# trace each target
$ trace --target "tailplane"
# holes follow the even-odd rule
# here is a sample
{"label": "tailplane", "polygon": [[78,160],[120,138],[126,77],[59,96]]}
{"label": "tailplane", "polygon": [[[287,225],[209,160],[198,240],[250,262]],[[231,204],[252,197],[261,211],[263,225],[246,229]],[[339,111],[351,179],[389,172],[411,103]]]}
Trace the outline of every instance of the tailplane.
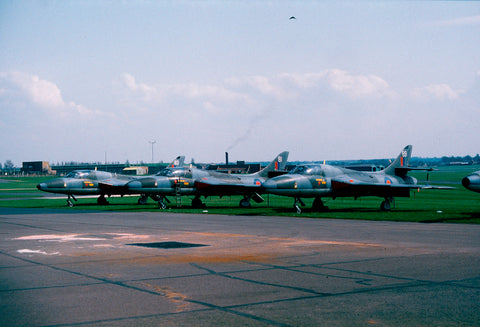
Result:
{"label": "tailplane", "polygon": [[254,174],[260,176],[258,177],[268,178],[269,176],[269,172],[276,171],[284,171],[286,167],[289,153],[288,151],[285,151],[276,156],[276,157],[272,162],[263,169],[256,173]]}
{"label": "tailplane", "polygon": [[411,158],[412,149],[412,145],[407,145],[401,152],[393,163],[391,163],[388,167],[383,170],[384,173],[388,175],[397,175],[402,176],[406,174],[410,169],[408,168],[409,162]]}
{"label": "tailplane", "polygon": [[177,167],[182,167],[184,165],[185,157],[186,156],[177,156],[168,167],[174,168]]}

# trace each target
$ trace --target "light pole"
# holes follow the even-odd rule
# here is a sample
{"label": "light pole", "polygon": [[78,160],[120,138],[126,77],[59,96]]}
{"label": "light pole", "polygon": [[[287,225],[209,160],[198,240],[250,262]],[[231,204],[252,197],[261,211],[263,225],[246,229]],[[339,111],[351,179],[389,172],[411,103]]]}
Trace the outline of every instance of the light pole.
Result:
{"label": "light pole", "polygon": [[153,140],[151,141],[147,141],[151,144],[152,148],[152,159],[151,161],[153,164],[154,160],[154,147],[153,147],[156,142],[157,141]]}

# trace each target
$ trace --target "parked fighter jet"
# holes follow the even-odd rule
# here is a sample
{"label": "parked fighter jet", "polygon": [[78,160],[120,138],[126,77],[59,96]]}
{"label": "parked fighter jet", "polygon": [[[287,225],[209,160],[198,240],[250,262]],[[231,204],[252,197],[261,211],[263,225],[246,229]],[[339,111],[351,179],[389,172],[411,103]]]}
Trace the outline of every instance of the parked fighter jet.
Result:
{"label": "parked fighter jet", "polygon": [[472,191],[479,192],[480,192],[480,171],[477,171],[467,176],[462,179],[462,185],[466,188]]}
{"label": "parked fighter jet", "polygon": [[284,170],[287,162],[288,152],[282,152],[266,167],[257,173],[249,174],[229,174],[212,171],[204,170],[192,167],[185,167],[167,168],[160,172],[156,176],[137,179],[128,183],[127,188],[132,192],[144,195],[138,202],[144,203],[149,196],[157,199],[161,208],[166,208],[164,201],[169,202],[166,196],[171,196],[194,195],[192,202],[192,206],[197,208],[205,206],[201,200],[201,196],[207,197],[210,196],[243,195],[244,197],[240,202],[240,207],[249,207],[251,199],[258,203],[265,200],[259,195],[263,192],[262,183],[272,174],[278,173]]}
{"label": "parked fighter jet", "polygon": [[[38,184],[37,188],[42,191],[53,193],[65,194],[68,195],[67,202],[67,206],[71,207],[75,206],[71,199],[77,201],[75,195],[100,195],[96,202],[100,205],[109,204],[104,196],[132,194],[137,194],[131,191],[125,186],[129,182],[139,177],[131,176],[95,170],[76,170],[71,172],[64,177],[54,179]],[[178,165],[183,165],[185,156],[179,156],[171,163],[169,167],[174,167]]]}
{"label": "parked fighter jet", "polygon": [[364,172],[322,164],[304,165],[298,166],[286,175],[276,177],[268,180],[263,185],[267,193],[289,196],[295,198],[294,205],[298,213],[302,213],[299,204],[305,205],[301,199],[303,197],[315,198],[313,205],[314,210],[326,210],[322,198],[329,197],[334,199],[338,197],[347,197],[374,196],[383,197],[385,201],[381,202],[381,210],[390,210],[393,197],[409,197],[410,189],[425,188],[441,188],[424,185],[417,185],[417,180],[407,175],[408,171],[415,170],[433,170],[429,168],[414,168],[407,166],[411,157],[412,146],[408,145],[402,151],[395,161],[383,170],[375,172]]}
{"label": "parked fighter jet", "polygon": [[42,191],[53,193],[65,194],[68,195],[67,205],[72,208],[74,204],[71,199],[77,201],[75,195],[100,195],[96,202],[101,205],[109,204],[104,195],[124,195],[129,192],[124,187],[127,182],[135,178],[135,176],[129,176],[94,170],[76,170],[71,172],[64,177],[51,180],[38,184],[37,188]]}

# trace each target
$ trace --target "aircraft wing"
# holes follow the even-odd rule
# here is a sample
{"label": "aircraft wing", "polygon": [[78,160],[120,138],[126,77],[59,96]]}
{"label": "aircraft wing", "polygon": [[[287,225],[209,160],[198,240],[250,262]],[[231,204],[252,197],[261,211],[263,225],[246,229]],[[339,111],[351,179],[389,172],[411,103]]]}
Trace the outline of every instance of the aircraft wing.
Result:
{"label": "aircraft wing", "polygon": [[451,187],[414,184],[371,183],[345,178],[339,178],[337,179],[332,179],[331,182],[332,189],[336,194],[344,196],[348,195],[354,197],[367,195],[383,197],[409,197],[411,189],[455,189]]}
{"label": "aircraft wing", "polygon": [[200,192],[214,194],[222,195],[237,194],[241,194],[258,191],[262,186],[260,179],[254,179],[246,181],[238,177],[233,176],[225,174],[225,177],[219,176],[213,176],[205,177],[195,182],[195,186]]}
{"label": "aircraft wing", "polygon": [[342,178],[338,179],[331,179],[332,191],[340,196],[364,196],[366,195],[384,197],[408,197],[410,193],[410,189],[416,189],[420,186],[413,184],[398,184],[376,183],[369,183],[355,180],[353,179]]}
{"label": "aircraft wing", "polygon": [[430,185],[426,184],[427,185],[417,185],[418,188],[423,189],[438,189],[449,190],[456,189],[455,187],[443,186],[434,185]]}
{"label": "aircraft wing", "polygon": [[128,178],[124,179],[114,178],[106,180],[100,181],[98,183],[100,190],[105,192],[107,194],[123,194],[127,193],[128,187],[127,189],[126,184],[130,181],[134,179],[133,176],[132,178]]}

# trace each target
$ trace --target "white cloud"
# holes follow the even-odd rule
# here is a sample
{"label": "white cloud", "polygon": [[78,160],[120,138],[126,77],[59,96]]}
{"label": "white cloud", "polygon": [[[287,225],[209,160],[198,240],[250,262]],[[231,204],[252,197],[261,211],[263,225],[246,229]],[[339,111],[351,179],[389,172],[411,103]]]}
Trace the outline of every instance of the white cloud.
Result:
{"label": "white cloud", "polygon": [[225,81],[227,86],[246,95],[248,93],[250,97],[259,96],[257,95],[265,96],[279,100],[285,100],[296,96],[296,90],[289,87],[282,82],[288,81],[288,74],[283,74],[269,77],[257,75],[253,76],[230,78]]}
{"label": "white cloud", "polygon": [[135,77],[130,74],[126,73],[125,72],[122,76],[122,81],[128,90],[136,94],[141,96],[145,101],[149,101],[154,98],[158,96],[157,93],[158,93],[156,89],[155,88],[142,83],[137,83]]}
{"label": "white cloud", "polygon": [[422,88],[418,88],[413,90],[413,96],[417,98],[423,99],[448,100],[454,100],[458,98],[465,91],[461,90],[456,90],[452,89],[449,85],[445,84],[433,84]]}
{"label": "white cloud", "polygon": [[155,85],[149,85],[137,82],[133,75],[126,73],[122,75],[121,83],[130,92],[128,102],[137,101],[148,103],[162,103],[173,98],[180,98],[193,100],[200,99],[207,103],[210,110],[216,103],[231,104],[246,103],[250,104],[263,102],[261,98],[281,101],[294,99],[300,97],[303,92],[315,90],[325,92],[332,91],[336,94],[341,94],[351,98],[366,98],[393,97],[395,93],[390,88],[386,81],[376,75],[353,75],[345,71],[335,69],[331,69],[318,73],[294,74],[285,73],[272,76],[264,76],[260,75],[230,78],[216,85],[206,85],[193,83],[185,84]]}
{"label": "white cloud", "polygon": [[72,101],[65,102],[61,94],[61,91],[55,83],[42,79],[36,75],[33,75],[21,72],[0,72],[0,86],[2,86],[0,93],[0,98],[15,98],[16,102],[21,102],[27,100],[43,110],[44,112],[55,116],[62,115],[64,116],[73,114],[86,115],[104,115],[111,116],[111,114],[106,114],[96,110],[91,110],[82,105],[76,103]]}
{"label": "white cloud", "polygon": [[345,71],[336,69],[330,69],[325,72],[325,78],[332,89],[338,92],[344,93],[346,95],[353,98],[370,97],[383,97],[385,96],[390,97],[394,95],[387,82],[378,76],[372,75],[353,75]]}
{"label": "white cloud", "polygon": [[136,78],[130,74],[124,73],[122,76],[122,82],[131,93],[143,101],[148,102],[161,102],[173,97],[179,97],[193,99],[205,99],[225,101],[230,101],[245,100],[245,96],[229,90],[221,85],[206,85],[194,83],[182,84],[172,84],[166,85],[158,84],[150,85],[136,82]]}
{"label": "white cloud", "polygon": [[38,76],[17,72],[10,72],[8,73],[0,73],[0,78],[4,81],[8,82],[19,88],[29,97],[32,102],[45,108],[55,108],[64,106],[65,104],[62,98],[60,90],[55,84],[45,80],[41,80]]}
{"label": "white cloud", "polygon": [[319,73],[292,74],[286,73],[270,77],[260,76],[247,77],[242,79],[238,78],[229,80],[232,85],[238,87],[243,83],[249,85],[263,94],[271,96],[279,100],[289,99],[301,96],[301,93],[308,90],[329,91],[333,91],[351,98],[386,97],[391,97],[395,95],[386,81],[379,77],[374,75],[353,75],[348,72],[337,69],[329,69]]}

